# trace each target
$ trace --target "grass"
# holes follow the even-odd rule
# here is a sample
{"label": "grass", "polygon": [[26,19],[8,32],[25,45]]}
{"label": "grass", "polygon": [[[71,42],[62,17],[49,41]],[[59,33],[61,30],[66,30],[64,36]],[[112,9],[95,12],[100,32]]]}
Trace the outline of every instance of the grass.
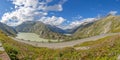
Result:
{"label": "grass", "polygon": [[[43,48],[33,47],[33,46],[22,43],[15,41],[8,37],[4,34],[1,32],[0,33],[0,40],[3,44],[3,46],[8,54],[10,56],[11,60],[37,60],[35,59],[42,60],[52,60],[61,59],[59,60],[73,59],[74,58],[75,60],[76,56],[78,60],[79,57],[76,52],[73,48],[67,48],[54,50],[54,49]],[[75,57],[74,55],[75,53]]]}
{"label": "grass", "polygon": [[115,35],[117,36],[111,36],[100,39],[96,41],[92,41],[86,42],[82,44],[75,45],[75,47],[88,46],[91,48],[85,52],[83,53],[87,54],[84,56],[88,56],[86,57],[92,60],[116,60],[118,56],[119,54],[120,56],[120,35]]}
{"label": "grass", "polygon": [[8,54],[10,56],[11,60],[81,60],[79,59],[84,60],[116,60],[117,56],[120,54],[120,35],[119,35],[108,37],[103,38],[96,41],[86,42],[80,45],[77,46],[89,46],[93,49],[85,50],[75,50],[74,47],[70,47],[61,49],[53,49],[43,48],[33,47],[33,46],[18,42],[13,40],[5,35],[4,33],[0,32],[0,40],[3,44],[3,46]]}
{"label": "grass", "polygon": [[91,41],[85,42],[84,43],[75,45],[74,47],[78,47],[87,46],[91,46],[102,43],[104,41],[110,38],[111,37],[113,36],[108,36],[106,37],[105,37],[95,41]]}

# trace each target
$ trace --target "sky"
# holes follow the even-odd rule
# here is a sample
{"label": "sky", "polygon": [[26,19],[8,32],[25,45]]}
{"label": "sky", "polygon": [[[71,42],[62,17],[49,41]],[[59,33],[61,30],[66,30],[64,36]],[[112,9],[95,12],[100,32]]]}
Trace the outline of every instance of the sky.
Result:
{"label": "sky", "polygon": [[1,0],[0,3],[0,22],[4,23],[10,26],[15,26],[19,25],[24,22],[27,21],[40,21],[46,24],[48,24],[52,25],[57,26],[64,29],[70,29],[74,27],[76,27],[83,23],[84,22],[90,22],[96,20],[100,17],[102,16],[106,16],[108,14],[119,15],[120,13],[120,0]]}

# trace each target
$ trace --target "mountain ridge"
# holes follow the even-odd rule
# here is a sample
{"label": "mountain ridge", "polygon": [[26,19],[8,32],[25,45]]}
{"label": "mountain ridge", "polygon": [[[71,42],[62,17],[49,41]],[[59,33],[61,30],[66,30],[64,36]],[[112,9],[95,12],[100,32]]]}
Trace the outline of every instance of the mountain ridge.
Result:
{"label": "mountain ridge", "polygon": [[14,28],[9,26],[5,24],[0,22],[0,30],[4,32],[5,34],[13,36],[16,36],[17,32]]}
{"label": "mountain ridge", "polygon": [[[59,28],[53,26],[47,25],[39,21],[35,21],[33,22],[33,21],[28,21],[21,24],[22,24],[16,27],[15,28],[18,32],[31,32],[31,33],[35,33],[41,36],[40,37],[42,37],[42,38],[47,38],[47,39],[63,39],[64,35],[61,32],[63,32],[63,30]],[[59,32],[60,31],[60,32]]]}
{"label": "mountain ridge", "polygon": [[110,15],[108,16],[107,16],[97,21],[92,24],[87,26],[87,27],[82,28],[78,28],[78,30],[73,34],[74,38],[77,38],[75,39],[79,38],[83,38],[93,36],[102,34],[113,33],[120,32],[120,16],[116,16]]}

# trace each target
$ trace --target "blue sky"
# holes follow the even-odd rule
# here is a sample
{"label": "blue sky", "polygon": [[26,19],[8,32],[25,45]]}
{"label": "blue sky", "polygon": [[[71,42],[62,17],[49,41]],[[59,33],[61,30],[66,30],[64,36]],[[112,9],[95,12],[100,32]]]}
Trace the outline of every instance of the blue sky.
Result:
{"label": "blue sky", "polygon": [[58,15],[61,15],[70,20],[72,16],[73,17],[74,17],[78,15],[83,16],[85,18],[91,17],[95,17],[99,14],[104,15],[111,11],[118,11],[119,14],[120,8],[120,1],[118,0],[68,0],[63,6],[64,9],[61,13],[60,11]]}
{"label": "blue sky", "polygon": [[[44,23],[49,22],[48,19],[50,20],[51,19],[57,19],[55,20],[53,21],[51,20],[52,22],[48,23],[51,24],[57,25],[55,24],[71,25],[70,24],[72,25],[73,22],[78,20],[79,21],[84,20],[88,18],[94,18],[98,16],[99,15],[104,16],[110,12],[111,11],[112,11],[116,12],[119,16],[120,12],[120,0],[38,0],[40,1],[38,2],[43,2],[44,1],[47,6],[45,9],[39,9],[33,11],[37,11],[38,14],[40,11],[40,14],[38,15],[34,15],[33,20],[37,19],[40,20],[42,19],[40,18],[44,19],[41,21],[45,22],[44,21],[46,22]],[[22,7],[27,8],[24,5],[26,4],[23,4],[23,6],[16,4],[19,3],[20,3],[20,0],[16,0],[12,1],[13,0],[9,1],[11,0],[1,0],[0,3],[0,18],[2,22],[7,24],[8,25],[12,25],[12,22],[15,23],[14,25],[20,24],[23,18],[22,18],[18,18],[20,17],[20,15],[15,17],[13,14],[16,14],[12,12],[14,12],[14,11],[22,9],[19,7]],[[27,17],[27,18],[29,18],[24,20],[28,21],[29,20],[31,21],[28,16]],[[41,13],[45,13],[42,16],[40,15]],[[29,12],[32,13],[34,14],[36,12],[31,11],[33,12]],[[56,21],[59,20],[63,22],[59,23],[58,22],[60,21]],[[7,14],[7,18],[6,16],[2,16],[4,15]],[[18,24],[18,21],[21,19],[21,20]],[[21,1],[23,2],[26,0],[22,0]],[[15,6],[20,6],[16,8],[15,7]],[[53,23],[53,22],[55,21],[56,23],[57,24]],[[18,20],[17,23],[16,24],[16,20]],[[16,19],[13,19],[14,16]],[[36,0],[34,1],[38,1],[37,2],[39,1]],[[42,7],[44,8],[46,6]],[[31,1],[33,0],[28,0]],[[29,8],[31,7],[30,5]],[[9,16],[12,15],[13,15],[13,16]],[[34,9],[36,9],[35,7]],[[24,16],[25,16],[26,16],[25,14]],[[31,16],[33,16],[32,14]],[[45,18],[41,18],[43,17]],[[28,9],[28,6],[27,7]],[[26,17],[25,17],[24,18],[26,18]]]}

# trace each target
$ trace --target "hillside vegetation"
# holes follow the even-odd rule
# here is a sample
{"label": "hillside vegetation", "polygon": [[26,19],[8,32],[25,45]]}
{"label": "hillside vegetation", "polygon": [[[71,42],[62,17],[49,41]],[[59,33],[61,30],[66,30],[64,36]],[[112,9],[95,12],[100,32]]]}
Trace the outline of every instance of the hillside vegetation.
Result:
{"label": "hillside vegetation", "polygon": [[75,47],[89,47],[89,50],[85,50],[87,51],[82,53],[84,53],[84,59],[87,60],[116,60],[120,54],[120,35],[114,35],[116,36],[111,36],[100,39],[96,41],[92,41],[86,42],[82,44],[75,45]]}
{"label": "hillside vegetation", "polygon": [[[107,59],[111,60],[115,60],[120,53],[119,47],[120,45],[120,35],[112,36],[103,38],[97,41],[83,43],[82,46],[88,46],[92,48],[88,50],[75,50],[74,47],[65,48],[61,49],[54,49],[42,48],[34,47],[30,45],[24,44],[26,43],[21,43],[13,40],[6,35],[2,32],[0,32],[0,41],[2,42],[5,49],[8,54],[12,60],[59,60],[57,59],[62,60],[80,60],[78,59],[87,60],[109,60]],[[76,45],[77,47],[81,47],[81,45]]]}
{"label": "hillside vegetation", "polygon": [[110,15],[108,16],[103,18],[91,24],[87,24],[84,28],[82,27],[81,29],[81,27],[73,34],[74,38],[74,39],[78,39],[87,37],[94,36],[102,34],[111,33],[120,32],[120,16],[114,16]]}
{"label": "hillside vegetation", "polygon": [[13,40],[5,35],[4,33],[0,32],[0,41],[2,41],[4,47],[9,56],[10,56],[11,60],[59,60],[57,59],[63,60],[70,59],[71,56],[71,59],[76,59],[76,57],[79,58],[79,54],[77,57],[78,52],[77,52],[72,48],[67,48],[54,50],[54,49],[43,48],[33,47],[33,46],[18,42]]}

